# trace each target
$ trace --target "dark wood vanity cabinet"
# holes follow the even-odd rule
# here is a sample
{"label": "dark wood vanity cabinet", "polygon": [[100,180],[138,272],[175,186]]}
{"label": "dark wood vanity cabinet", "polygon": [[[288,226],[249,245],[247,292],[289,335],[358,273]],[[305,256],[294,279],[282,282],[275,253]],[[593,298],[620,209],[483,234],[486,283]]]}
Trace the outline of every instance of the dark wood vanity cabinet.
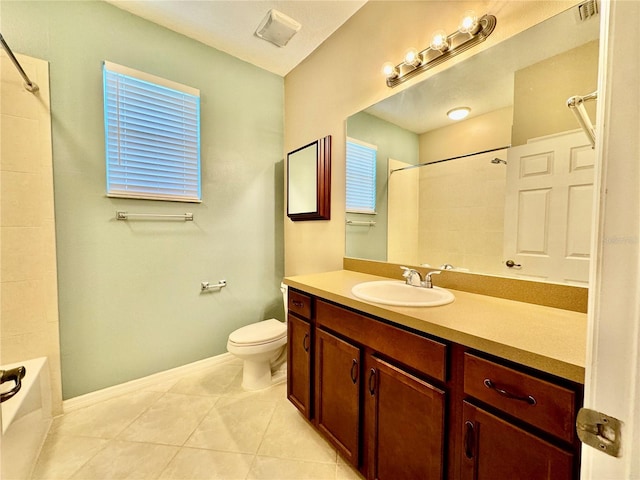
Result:
{"label": "dark wood vanity cabinet", "polygon": [[313,381],[312,377],[313,343],[311,320],[311,297],[289,290],[288,299],[288,328],[287,333],[288,339],[287,362],[287,397],[307,419],[311,419],[313,415],[312,404],[312,393]]}
{"label": "dark wood vanity cabinet", "polygon": [[579,476],[579,448],[574,431],[575,416],[582,399],[581,386],[493,358],[460,345],[442,341],[303,293],[289,289],[289,338],[288,397],[338,451],[368,479],[385,480],[410,479],[494,480],[503,478],[529,480],[577,480]]}
{"label": "dark wood vanity cabinet", "polygon": [[368,478],[384,480],[409,479],[443,479],[444,466],[445,426],[445,415],[446,395],[444,391],[392,364],[370,355],[367,364],[364,397],[366,430],[368,434],[367,442]]}
{"label": "dark wood vanity cabinet", "polygon": [[465,401],[463,405],[464,452],[462,460],[461,480],[493,480],[497,479],[546,480],[574,480],[574,456],[569,451],[559,448],[503,419]]}
{"label": "dark wood vanity cabinet", "polygon": [[358,466],[360,437],[360,388],[361,366],[361,352],[360,348],[319,328],[316,332],[315,353],[316,357],[315,390],[316,426],[337,449],[342,456],[353,465]]}
{"label": "dark wood vanity cabinet", "polygon": [[463,403],[462,426],[463,449],[461,457],[461,480],[490,480],[498,478],[507,478],[533,480],[570,480],[578,478],[579,464],[579,450],[575,433],[575,420],[579,403],[582,399],[581,389],[577,386],[570,388],[478,356],[467,352],[464,356],[464,390],[466,398]]}

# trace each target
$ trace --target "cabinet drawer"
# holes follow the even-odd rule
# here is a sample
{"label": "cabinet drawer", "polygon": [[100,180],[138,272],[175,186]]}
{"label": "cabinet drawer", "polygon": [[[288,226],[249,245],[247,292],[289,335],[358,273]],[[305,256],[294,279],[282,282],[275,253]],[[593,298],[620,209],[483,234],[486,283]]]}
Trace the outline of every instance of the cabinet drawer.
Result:
{"label": "cabinet drawer", "polygon": [[464,359],[464,392],[515,417],[569,442],[574,440],[575,409],[576,395],[574,391],[465,352]]}
{"label": "cabinet drawer", "polygon": [[289,289],[288,292],[288,310],[306,319],[311,319],[311,297],[296,291]]}
{"label": "cabinet drawer", "polygon": [[436,341],[413,333],[323,301],[316,300],[316,324],[336,332],[360,344],[367,346],[383,355],[443,382],[446,380],[446,345]]}

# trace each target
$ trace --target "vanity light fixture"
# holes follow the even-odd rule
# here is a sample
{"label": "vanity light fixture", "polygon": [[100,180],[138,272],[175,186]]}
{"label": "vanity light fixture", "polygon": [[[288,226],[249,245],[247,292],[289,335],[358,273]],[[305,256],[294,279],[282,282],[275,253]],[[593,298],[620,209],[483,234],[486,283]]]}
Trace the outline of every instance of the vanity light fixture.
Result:
{"label": "vanity light fixture", "polygon": [[442,63],[452,57],[465,51],[483,41],[492,33],[496,25],[496,17],[488,14],[478,19],[473,11],[466,11],[459,25],[458,30],[448,35],[442,30],[435,32],[429,46],[421,52],[412,49],[407,52],[403,62],[395,66],[391,63],[384,63],[383,72],[386,78],[386,82],[389,87],[394,87],[417,74]]}
{"label": "vanity light fixture", "polygon": [[447,33],[443,30],[439,30],[432,35],[432,39],[429,48],[435,51],[444,52],[449,49],[450,46]]}
{"label": "vanity light fixture", "polygon": [[452,120],[461,120],[465,118],[469,115],[471,109],[468,107],[457,107],[447,112],[447,117],[448,117]]}
{"label": "vanity light fixture", "polygon": [[422,59],[416,48],[410,48],[406,53],[404,59],[404,64],[409,66],[416,67],[420,66],[422,62]]}

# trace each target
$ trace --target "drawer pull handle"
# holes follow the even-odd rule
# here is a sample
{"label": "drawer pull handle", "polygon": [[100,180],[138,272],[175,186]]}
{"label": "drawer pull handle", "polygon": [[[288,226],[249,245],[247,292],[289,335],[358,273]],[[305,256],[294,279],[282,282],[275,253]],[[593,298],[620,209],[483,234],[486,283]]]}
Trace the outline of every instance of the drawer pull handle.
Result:
{"label": "drawer pull handle", "polygon": [[506,390],[497,387],[491,380],[487,378],[483,382],[486,387],[495,391],[502,396],[511,399],[525,402],[530,405],[534,407],[537,403],[534,397],[530,395],[526,396],[519,396],[509,392]]}
{"label": "drawer pull handle", "polygon": [[470,421],[466,421],[465,424],[464,449],[464,452],[467,459],[472,459],[474,455],[475,434],[474,429],[474,424]]}
{"label": "drawer pull handle", "polygon": [[292,300],[292,304],[296,307],[301,308],[304,306],[304,302],[295,300]]}
{"label": "drawer pull handle", "polygon": [[373,368],[370,369],[370,374],[368,383],[369,383],[368,387],[370,395],[373,396],[375,395],[375,390],[376,370]]}
{"label": "drawer pull handle", "polygon": [[358,374],[358,363],[356,359],[353,359],[350,374],[353,384],[357,384]]}
{"label": "drawer pull handle", "polygon": [[308,332],[305,332],[305,333],[302,344],[305,352],[309,352],[309,346],[308,341],[310,337]]}

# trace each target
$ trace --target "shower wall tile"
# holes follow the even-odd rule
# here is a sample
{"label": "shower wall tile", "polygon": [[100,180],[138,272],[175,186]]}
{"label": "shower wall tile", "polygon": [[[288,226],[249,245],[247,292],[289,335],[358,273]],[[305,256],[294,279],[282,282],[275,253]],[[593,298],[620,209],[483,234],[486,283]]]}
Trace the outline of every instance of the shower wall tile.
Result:
{"label": "shower wall tile", "polygon": [[45,188],[46,181],[51,182],[51,178],[46,178],[42,174],[4,171],[1,178],[2,198],[1,202],[2,216],[0,220],[1,225],[10,227],[23,226],[40,226],[47,218],[48,210],[42,207],[50,197],[46,196],[48,192]]}
{"label": "shower wall tile", "polygon": [[48,62],[16,54],[19,61],[31,79],[37,83],[41,90],[34,94],[24,89],[22,80],[4,52],[0,52],[0,119],[2,126],[0,137],[0,271],[1,304],[0,363],[12,363],[43,356],[49,357],[54,415],[62,412],[57,280],[51,134],[51,119],[49,101]]}
{"label": "shower wall tile", "polygon": [[[1,118],[2,124],[0,150],[2,158],[2,171],[7,171],[37,173],[41,171],[44,162],[39,154],[41,147],[39,143],[34,141],[34,137],[39,134],[39,122],[34,119],[13,116],[2,113]],[[6,94],[3,92],[1,97],[4,102]]]}

